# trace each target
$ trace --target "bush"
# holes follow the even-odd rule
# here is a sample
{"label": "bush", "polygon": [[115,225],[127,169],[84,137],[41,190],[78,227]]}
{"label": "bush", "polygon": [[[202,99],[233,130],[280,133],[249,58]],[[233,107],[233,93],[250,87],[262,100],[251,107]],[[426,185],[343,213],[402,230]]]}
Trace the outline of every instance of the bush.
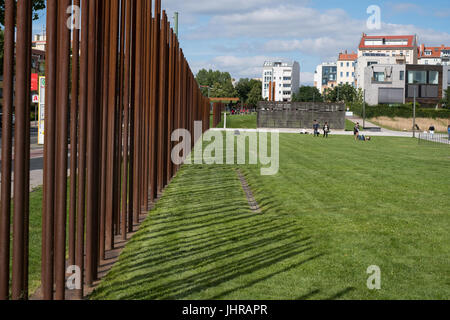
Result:
{"label": "bush", "polygon": [[[404,118],[413,118],[413,103],[407,103],[409,104],[392,106],[384,105],[378,105],[374,106],[366,105],[366,118],[374,118],[383,116],[393,118],[397,117]],[[432,109],[420,108],[420,105],[417,104],[416,117],[427,118],[450,118],[450,109],[437,109],[439,110]],[[359,116],[363,116],[363,109],[361,104],[352,104],[349,106],[352,111]]]}

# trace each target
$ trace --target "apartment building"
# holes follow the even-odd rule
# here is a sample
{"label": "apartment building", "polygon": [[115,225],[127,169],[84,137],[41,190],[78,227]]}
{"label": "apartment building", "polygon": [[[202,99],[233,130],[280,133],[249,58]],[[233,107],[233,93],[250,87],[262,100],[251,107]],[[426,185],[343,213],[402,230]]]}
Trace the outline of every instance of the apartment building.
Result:
{"label": "apartment building", "polygon": [[[267,99],[271,98],[275,101],[286,102],[292,101],[292,95],[298,91],[300,86],[300,64],[295,61],[291,62],[275,61],[265,61],[263,68],[263,79],[262,93],[263,99]],[[271,88],[274,93],[274,97],[272,97]]]}
{"label": "apartment building", "polygon": [[356,66],[356,84],[358,88],[364,89],[367,82],[365,79],[365,69],[370,66],[378,64],[391,65],[417,64],[419,50],[418,45],[417,36],[413,35],[399,36],[369,36],[363,33],[358,50],[358,58]]}
{"label": "apartment building", "polygon": [[337,84],[339,85],[348,84],[354,86],[356,85],[355,80],[355,74],[356,62],[358,57],[357,53],[353,52],[349,54],[346,50],[344,53],[340,53],[337,63]]}
{"label": "apartment building", "polygon": [[319,90],[322,95],[326,88],[334,88],[337,84],[337,62],[327,62],[321,64],[317,66],[314,76],[314,86]]}
{"label": "apartment building", "polygon": [[419,50],[418,63],[422,65],[450,65],[450,48],[443,45],[439,47],[427,47],[422,44]]}

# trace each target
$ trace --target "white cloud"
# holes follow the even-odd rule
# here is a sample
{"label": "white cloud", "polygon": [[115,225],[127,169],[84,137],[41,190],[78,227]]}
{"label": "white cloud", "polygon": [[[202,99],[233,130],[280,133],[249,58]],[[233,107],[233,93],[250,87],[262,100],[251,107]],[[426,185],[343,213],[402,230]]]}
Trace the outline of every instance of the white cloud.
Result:
{"label": "white cloud", "polygon": [[[176,5],[188,15],[195,17],[203,17],[200,23],[192,24],[183,38],[192,43],[200,43],[217,53],[218,57],[195,62],[196,70],[205,67],[228,71],[235,77],[260,77],[262,63],[276,56],[290,56],[297,60],[304,58],[312,59],[305,62],[311,67],[315,62],[336,60],[338,53],[346,50],[357,50],[363,32],[374,35],[393,34],[418,34],[420,43],[428,45],[450,44],[450,32],[438,31],[428,28],[422,28],[412,25],[403,25],[383,22],[381,30],[367,30],[366,20],[353,18],[343,9],[318,10],[305,5],[310,1],[240,0],[216,1],[207,0],[185,1],[167,0],[166,5]],[[388,4],[393,10],[402,11],[418,10],[418,6],[410,3]],[[312,83],[312,72],[306,72],[304,77]],[[303,71],[313,71],[303,69],[304,61],[300,61]]]}

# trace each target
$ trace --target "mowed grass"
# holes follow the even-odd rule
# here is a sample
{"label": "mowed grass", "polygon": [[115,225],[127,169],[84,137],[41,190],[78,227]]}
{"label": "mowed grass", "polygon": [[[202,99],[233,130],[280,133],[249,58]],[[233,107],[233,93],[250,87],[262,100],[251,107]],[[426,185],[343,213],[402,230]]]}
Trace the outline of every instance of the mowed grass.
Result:
{"label": "mowed grass", "polygon": [[[43,190],[41,186],[30,192],[29,209],[30,214],[29,215],[29,267],[28,277],[29,281],[29,294],[32,295],[40,285],[41,267],[41,254],[42,232],[41,225],[42,227],[42,208]],[[11,286],[12,276],[13,232],[13,204],[11,207],[11,230],[10,263],[10,284]],[[13,200],[11,200],[12,204]]]}
{"label": "mowed grass", "polygon": [[[234,129],[256,129],[257,127],[257,115],[255,112],[254,114],[238,115],[232,115],[228,114],[227,117],[227,128]],[[223,128],[224,126],[224,118],[222,114],[222,121],[219,123],[218,128]]]}
{"label": "mowed grass", "polygon": [[[110,273],[93,294],[91,299],[450,299],[450,196],[450,149],[445,146],[435,148],[419,146],[416,140],[400,138],[377,138],[368,143],[355,142],[352,137],[332,137],[328,140],[299,135],[280,135],[280,170],[276,176],[260,176],[260,166],[238,166],[245,175],[262,210],[261,215],[251,212],[233,166],[184,166],[139,232],[131,241]],[[373,264],[381,268],[381,290],[368,290],[366,269]]]}

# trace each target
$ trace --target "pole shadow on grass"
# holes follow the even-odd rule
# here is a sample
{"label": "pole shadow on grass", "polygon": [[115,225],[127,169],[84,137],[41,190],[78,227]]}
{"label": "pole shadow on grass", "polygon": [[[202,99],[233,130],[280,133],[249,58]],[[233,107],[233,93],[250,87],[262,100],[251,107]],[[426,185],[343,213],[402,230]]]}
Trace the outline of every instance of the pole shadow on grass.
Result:
{"label": "pole shadow on grass", "polygon": [[[119,261],[91,298],[100,299],[121,299],[138,300],[185,299],[199,297],[209,299],[225,299],[235,295],[242,299],[253,299],[254,295],[248,296],[248,290],[261,284],[264,286],[274,278],[289,273],[301,273],[302,266],[322,256],[314,247],[314,242],[302,225],[301,221],[295,222],[288,218],[267,214],[255,214],[250,209],[237,176],[231,167],[214,166],[199,170],[194,165],[182,171],[167,191],[138,233],[130,242],[122,254]],[[264,297],[265,292],[259,292],[259,296]]]}

